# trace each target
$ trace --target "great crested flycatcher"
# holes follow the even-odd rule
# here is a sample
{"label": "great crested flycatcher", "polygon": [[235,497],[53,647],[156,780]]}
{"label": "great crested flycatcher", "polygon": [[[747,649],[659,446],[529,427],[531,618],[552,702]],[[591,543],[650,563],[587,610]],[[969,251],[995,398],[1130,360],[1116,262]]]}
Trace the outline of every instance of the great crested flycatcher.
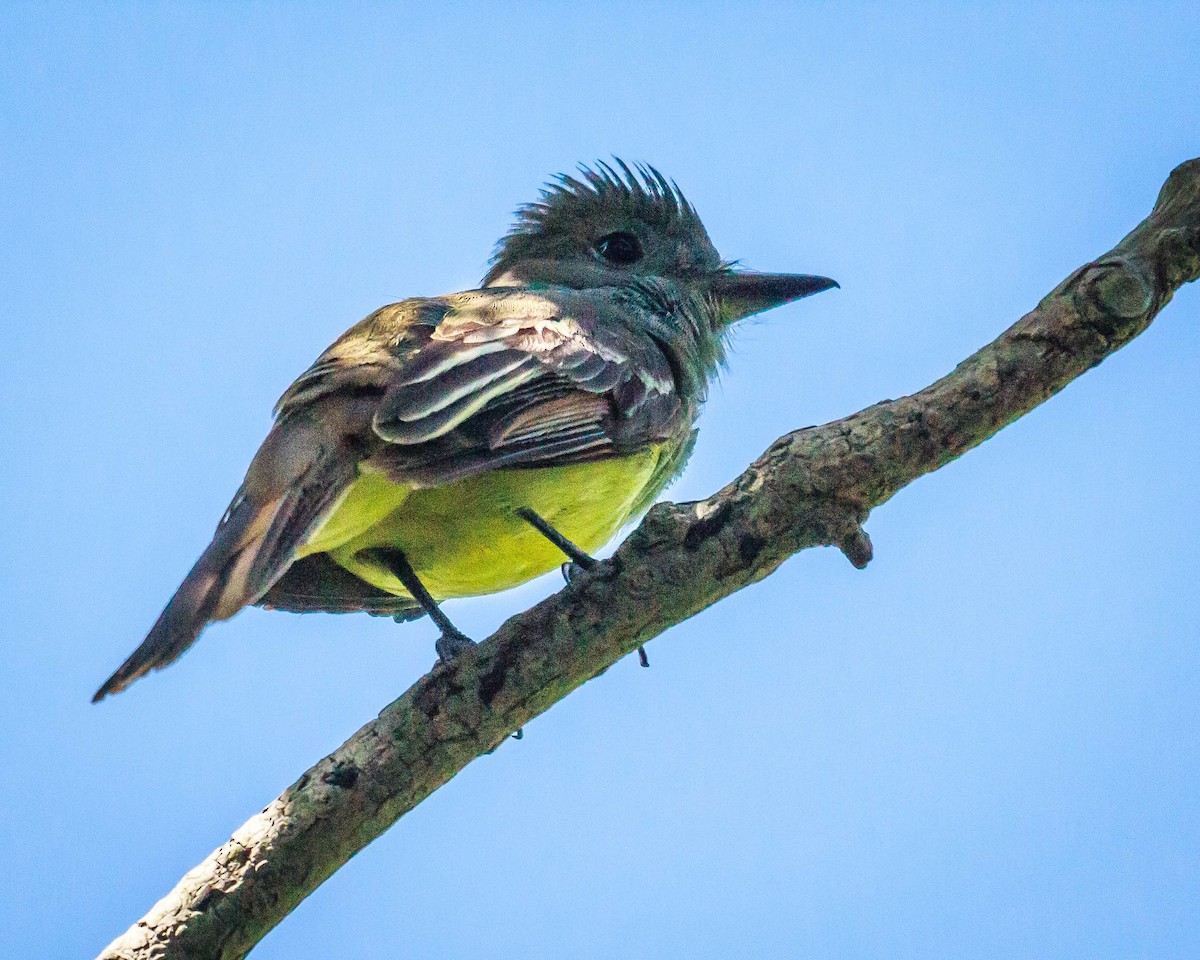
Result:
{"label": "great crested flycatcher", "polygon": [[682,468],[694,443],[694,426],[710,382],[723,362],[725,333],[738,319],[838,285],[826,277],[738,271],[721,260],[693,206],[656,169],[617,162],[558,177],[535,202],[519,209],[514,227],[500,242],[481,288],[440,297],[410,299],[380,308],[347,331],[287,390],[275,408],[275,422],[209,544],[141,644],[95,694],[96,701],[180,657],[209,622],[228,619],[248,604],[293,611],[365,611],[407,620],[429,613],[442,631],[437,654],[448,659],[469,643],[437,607],[437,600],[502,591],[555,568],[566,556],[580,563],[647,507]]}

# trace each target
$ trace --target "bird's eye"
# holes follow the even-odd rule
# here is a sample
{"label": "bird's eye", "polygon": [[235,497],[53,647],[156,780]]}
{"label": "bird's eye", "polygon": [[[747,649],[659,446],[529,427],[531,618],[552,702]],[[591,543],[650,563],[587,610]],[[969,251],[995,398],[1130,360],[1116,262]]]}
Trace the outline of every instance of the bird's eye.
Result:
{"label": "bird's eye", "polygon": [[596,242],[595,247],[596,252],[609,263],[620,266],[629,265],[643,258],[643,251],[640,243],[636,236],[627,232],[613,232],[602,237]]}

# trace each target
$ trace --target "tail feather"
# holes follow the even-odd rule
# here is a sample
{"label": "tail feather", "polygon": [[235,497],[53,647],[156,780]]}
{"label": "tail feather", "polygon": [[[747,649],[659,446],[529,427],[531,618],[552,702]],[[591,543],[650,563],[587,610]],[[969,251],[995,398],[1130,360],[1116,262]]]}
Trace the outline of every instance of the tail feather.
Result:
{"label": "tail feather", "polygon": [[262,523],[262,514],[271,510],[271,506],[256,509],[248,502],[239,503],[235,504],[219,528],[213,540],[189,573],[166,606],[142,643],[97,691],[91,702],[98,702],[108,695],[122,691],[134,681],[152,671],[163,668],[178,659],[198,638],[205,626],[213,619],[229,585],[229,574],[239,558],[254,542],[247,543],[247,534]]}
{"label": "tail feather", "polygon": [[256,603],[266,609],[301,613],[318,611],[332,613],[366,612],[373,615],[390,616],[397,620],[414,620],[424,615],[423,609],[410,598],[392,594],[373,586],[339,565],[326,553],[312,553],[294,562],[287,570]]}
{"label": "tail feather", "polygon": [[338,452],[336,445],[323,443],[318,432],[301,427],[283,433],[277,428],[264,445],[213,538],[141,644],[93,696],[93,703],[120,691],[151,671],[163,668],[178,659],[197,639],[209,622],[227,619],[249,604],[257,603],[286,572],[297,550],[355,477],[356,463]]}

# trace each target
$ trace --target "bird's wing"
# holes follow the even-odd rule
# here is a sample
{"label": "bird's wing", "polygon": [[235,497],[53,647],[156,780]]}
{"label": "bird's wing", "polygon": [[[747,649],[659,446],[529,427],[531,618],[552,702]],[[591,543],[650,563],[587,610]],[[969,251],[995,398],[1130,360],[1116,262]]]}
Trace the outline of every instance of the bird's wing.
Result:
{"label": "bird's wing", "polygon": [[280,418],[332,394],[379,397],[372,420],[373,440],[379,440],[368,460],[396,479],[419,486],[439,485],[495,468],[555,465],[625,455],[680,434],[689,424],[667,353],[652,337],[636,333],[619,318],[625,307],[600,291],[577,292],[559,288],[538,292],[498,287],[418,303],[390,316],[373,315],[338,341],[287,391],[278,408]]}
{"label": "bird's wing", "polygon": [[623,306],[600,291],[580,292],[558,289],[552,292],[488,290],[460,297],[416,355],[391,379],[373,419],[373,430],[388,443],[381,455],[393,473],[419,485],[437,485],[496,468],[547,466],[626,455],[679,434],[686,418],[667,353],[651,337],[635,333],[622,319]]}

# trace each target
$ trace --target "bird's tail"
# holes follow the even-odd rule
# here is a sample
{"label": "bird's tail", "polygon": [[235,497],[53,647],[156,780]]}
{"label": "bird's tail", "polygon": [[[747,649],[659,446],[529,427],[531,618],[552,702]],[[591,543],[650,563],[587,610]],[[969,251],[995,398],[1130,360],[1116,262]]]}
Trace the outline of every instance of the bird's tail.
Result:
{"label": "bird's tail", "polygon": [[[288,569],[298,548],[353,479],[355,464],[319,443],[296,443],[294,437],[269,438],[208,546],[157,619],[143,642],[96,692],[93,703],[122,690],[152,670],[161,669],[178,659],[197,639],[209,622],[228,619],[247,605],[257,602]],[[308,454],[299,465],[289,454],[301,450]],[[293,460],[285,466],[279,460]]]}

